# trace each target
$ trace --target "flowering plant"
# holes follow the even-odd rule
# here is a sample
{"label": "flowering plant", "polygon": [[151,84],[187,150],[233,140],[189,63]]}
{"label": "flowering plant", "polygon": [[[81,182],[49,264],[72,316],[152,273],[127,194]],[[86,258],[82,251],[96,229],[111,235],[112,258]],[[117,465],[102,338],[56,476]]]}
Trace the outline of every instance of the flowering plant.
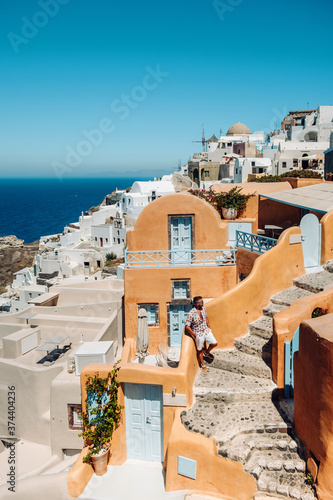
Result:
{"label": "flowering plant", "polygon": [[247,202],[249,198],[255,195],[255,193],[251,194],[245,194],[241,193],[242,188],[236,186],[229,190],[229,191],[217,193],[205,191],[206,190],[189,190],[190,193],[203,199],[209,203],[222,215],[222,208],[234,208],[238,211],[241,211],[245,209]]}
{"label": "flowering plant", "polygon": [[78,410],[77,412],[83,423],[84,427],[84,431],[78,434],[84,438],[84,444],[89,446],[89,451],[83,459],[83,462],[88,462],[93,454],[94,456],[104,449],[108,449],[114,431],[120,424],[122,406],[118,404],[118,390],[120,383],[116,378],[119,368],[117,367],[107,374],[106,378],[99,377],[99,372],[92,377],[88,377],[85,385],[87,397],[85,403],[85,411]]}

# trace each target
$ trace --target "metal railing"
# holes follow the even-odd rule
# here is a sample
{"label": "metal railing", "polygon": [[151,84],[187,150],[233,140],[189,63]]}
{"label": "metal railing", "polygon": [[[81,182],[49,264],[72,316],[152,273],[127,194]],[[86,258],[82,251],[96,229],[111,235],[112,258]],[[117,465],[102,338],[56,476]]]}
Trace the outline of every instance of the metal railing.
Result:
{"label": "metal railing", "polygon": [[185,267],[189,266],[193,267],[208,266],[235,265],[235,249],[201,250],[168,250],[146,251],[128,251],[126,248],[125,253],[125,268],[132,267],[160,267],[175,266]]}
{"label": "metal railing", "polygon": [[269,250],[275,246],[278,240],[262,236],[256,234],[248,233],[236,230],[236,247],[247,249],[251,251],[259,253],[263,253]]}

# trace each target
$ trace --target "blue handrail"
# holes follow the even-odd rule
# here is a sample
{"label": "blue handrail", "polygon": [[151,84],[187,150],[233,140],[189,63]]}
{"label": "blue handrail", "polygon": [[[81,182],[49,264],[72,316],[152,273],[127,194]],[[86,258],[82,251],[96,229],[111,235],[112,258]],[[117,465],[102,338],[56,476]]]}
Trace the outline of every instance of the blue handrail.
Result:
{"label": "blue handrail", "polygon": [[247,249],[261,254],[269,250],[275,246],[278,240],[262,236],[256,234],[248,233],[236,230],[236,247]]}

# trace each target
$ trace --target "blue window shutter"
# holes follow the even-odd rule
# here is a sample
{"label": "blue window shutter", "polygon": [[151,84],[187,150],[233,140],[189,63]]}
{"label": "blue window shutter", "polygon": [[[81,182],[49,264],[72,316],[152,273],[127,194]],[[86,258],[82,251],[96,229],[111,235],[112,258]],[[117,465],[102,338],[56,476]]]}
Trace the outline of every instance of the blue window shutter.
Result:
{"label": "blue window shutter", "polygon": [[156,305],[148,305],[147,308],[147,316],[148,324],[154,324],[157,322]]}

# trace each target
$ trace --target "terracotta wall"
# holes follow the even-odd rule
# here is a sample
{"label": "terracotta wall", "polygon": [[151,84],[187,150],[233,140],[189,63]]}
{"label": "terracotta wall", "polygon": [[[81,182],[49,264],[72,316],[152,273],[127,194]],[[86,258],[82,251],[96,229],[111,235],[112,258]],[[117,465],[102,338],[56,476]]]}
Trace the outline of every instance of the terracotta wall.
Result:
{"label": "terracotta wall", "polygon": [[133,229],[127,232],[127,246],[128,250],[138,251],[145,250],[169,250],[168,221],[168,215],[194,215],[194,249],[217,249],[225,248],[228,240],[228,235],[227,226],[223,224],[217,211],[208,203],[189,193],[178,193],[176,194],[164,196],[150,203],[141,213]]}
{"label": "terracotta wall", "polygon": [[164,269],[159,268],[151,269],[125,269],[125,334],[126,338],[136,338],[137,325],[138,303],[159,303],[159,325],[155,327],[149,327],[150,343],[149,352],[153,354],[157,352],[157,347],[159,343],[167,344],[167,304],[171,299],[171,279],[190,279],[190,285],[191,297],[198,295],[208,298],[214,298],[233,288],[236,284],[237,280],[236,271],[236,266],[193,267],[177,268],[172,267]]}
{"label": "terracotta wall", "polygon": [[218,342],[220,348],[226,348],[233,347],[235,338],[245,335],[248,329],[248,324],[262,316],[262,308],[268,305],[271,296],[286,288],[292,286],[294,278],[305,274],[302,248],[301,243],[289,245],[289,235],[300,234],[299,226],[285,230],[281,235],[276,246],[268,252],[262,255],[255,261],[251,275],[231,290],[207,304],[207,310],[211,325]]}
{"label": "terracotta wall", "polygon": [[329,260],[333,259],[333,233],[332,229],[333,225],[333,210],[324,215],[320,220],[321,224],[321,264],[325,263]]}
{"label": "terracotta wall", "polygon": [[296,330],[302,321],[310,319],[313,311],[317,306],[328,310],[329,312],[333,312],[333,289],[331,288],[320,293],[297,300],[288,308],[276,314],[273,319],[273,335],[272,358],[272,375],[275,382],[280,389],[284,388],[284,341],[291,341]]}
{"label": "terracotta wall", "polygon": [[[175,386],[177,395],[185,394],[187,405],[191,407],[193,400],[193,384],[198,368],[194,343],[190,337],[183,336],[180,362],[178,368],[163,368],[146,365],[132,364],[130,361],[135,349],[133,340],[126,340],[123,352],[123,356],[118,377],[121,384],[118,396],[119,403],[125,406],[124,382],[163,385],[163,394],[170,394]],[[93,474],[93,470],[91,466],[82,462],[82,458],[85,454],[83,451],[68,476],[68,491],[74,499],[81,494]],[[127,459],[126,442],[126,434],[125,411],[124,409],[121,424],[114,434],[111,447],[113,451],[109,461],[109,465],[121,465]],[[92,364],[85,367],[81,373],[81,393],[82,401],[86,400],[85,382],[88,377],[98,372],[104,378],[111,369],[113,365],[97,365]],[[167,447],[177,407],[169,406],[163,406],[163,426],[164,456],[166,456]]]}
{"label": "terracotta wall", "polygon": [[323,179],[307,178],[300,178],[286,177],[281,180],[284,182],[289,182],[294,190],[296,188],[304,187],[325,182]]}
{"label": "terracotta wall", "polygon": [[241,187],[244,194],[254,193],[255,195],[248,200],[246,208],[242,213],[242,218],[252,218],[256,221],[253,224],[253,231],[255,234],[258,228],[264,228],[264,224],[270,224],[279,225],[284,222],[290,220],[294,224],[299,224],[300,218],[300,210],[295,207],[288,206],[271,200],[260,198],[259,194],[263,196],[272,192],[290,190],[291,188],[290,184],[286,183],[245,183],[241,184],[233,184],[231,188],[230,185],[214,185],[211,189],[216,193],[228,191],[234,187]]}
{"label": "terracotta wall", "polygon": [[236,259],[236,263],[237,275],[238,277],[240,272],[241,273],[247,275],[251,273],[253,266],[255,262],[260,255],[260,254],[253,252],[250,251],[245,249],[240,248],[237,250]]}
{"label": "terracotta wall", "polygon": [[299,351],[295,354],[294,361],[295,370],[294,377],[295,389],[294,393],[295,419],[296,432],[306,445],[309,451],[312,474],[317,474],[317,492],[319,500],[327,500],[333,498],[333,408],[332,388],[333,382],[333,331],[332,327],[333,315],[330,314],[322,317],[306,321],[301,325]]}
{"label": "terracotta wall", "polygon": [[[129,267],[124,271],[125,294],[125,338],[135,338],[137,327],[137,304],[142,303],[153,303],[159,305],[159,321],[158,326],[149,328],[150,338],[150,353],[156,353],[158,344],[163,343],[168,344],[167,331],[168,318],[167,304],[171,302],[171,280],[178,279],[190,280],[190,293],[191,297],[198,295],[208,298],[215,298],[236,285],[237,279],[235,266],[177,267],[166,266],[153,268],[135,268]],[[188,193],[181,193],[162,197],[149,204],[140,215],[134,229],[127,233],[127,243],[129,251],[150,250],[169,250],[169,215],[194,215],[194,249],[222,249],[227,247],[228,237],[228,224],[220,219],[218,212],[208,203]]]}
{"label": "terracotta wall", "polygon": [[[247,500],[251,499],[257,490],[254,478],[248,474],[244,472],[243,467],[240,463],[220,457],[217,453],[215,440],[211,439],[199,434],[196,434],[185,429],[180,420],[180,410],[177,410],[173,425],[169,442],[166,463],[166,491],[183,490],[199,490],[204,494],[209,495],[210,493],[222,495],[230,499],[239,500]],[[178,474],[178,455],[187,458],[197,461],[196,468],[197,477],[195,480]]]}
{"label": "terracotta wall", "polygon": [[[197,490],[222,495],[230,500],[250,500],[256,491],[256,486],[253,477],[245,473],[241,464],[218,456],[215,440],[190,432],[181,424],[180,413],[184,408],[163,406],[164,463],[167,471],[166,482],[166,490],[171,491],[181,489]],[[193,399],[193,384],[198,368],[194,343],[189,337],[184,335],[180,363],[178,369],[166,368],[160,368],[126,363],[134,349],[132,340],[126,341],[123,351],[123,356],[118,377],[121,382],[121,388],[119,392],[119,402],[124,405],[124,382],[129,382],[147,384],[153,383],[163,385],[163,393],[171,393],[173,387],[177,387],[177,394],[186,394],[188,407],[192,405]],[[80,495],[91,478],[93,473],[92,466],[82,463],[82,457],[86,454],[84,449],[68,476],[68,491],[74,499]],[[109,465],[121,465],[126,459],[126,434],[125,417],[124,412],[121,424],[114,434],[111,447],[113,453],[109,461]],[[192,480],[178,474],[178,454],[197,461],[197,480]],[[86,378],[97,372],[104,377],[113,366],[97,365],[90,365],[83,370],[81,377],[82,401],[86,398],[84,386]]]}

